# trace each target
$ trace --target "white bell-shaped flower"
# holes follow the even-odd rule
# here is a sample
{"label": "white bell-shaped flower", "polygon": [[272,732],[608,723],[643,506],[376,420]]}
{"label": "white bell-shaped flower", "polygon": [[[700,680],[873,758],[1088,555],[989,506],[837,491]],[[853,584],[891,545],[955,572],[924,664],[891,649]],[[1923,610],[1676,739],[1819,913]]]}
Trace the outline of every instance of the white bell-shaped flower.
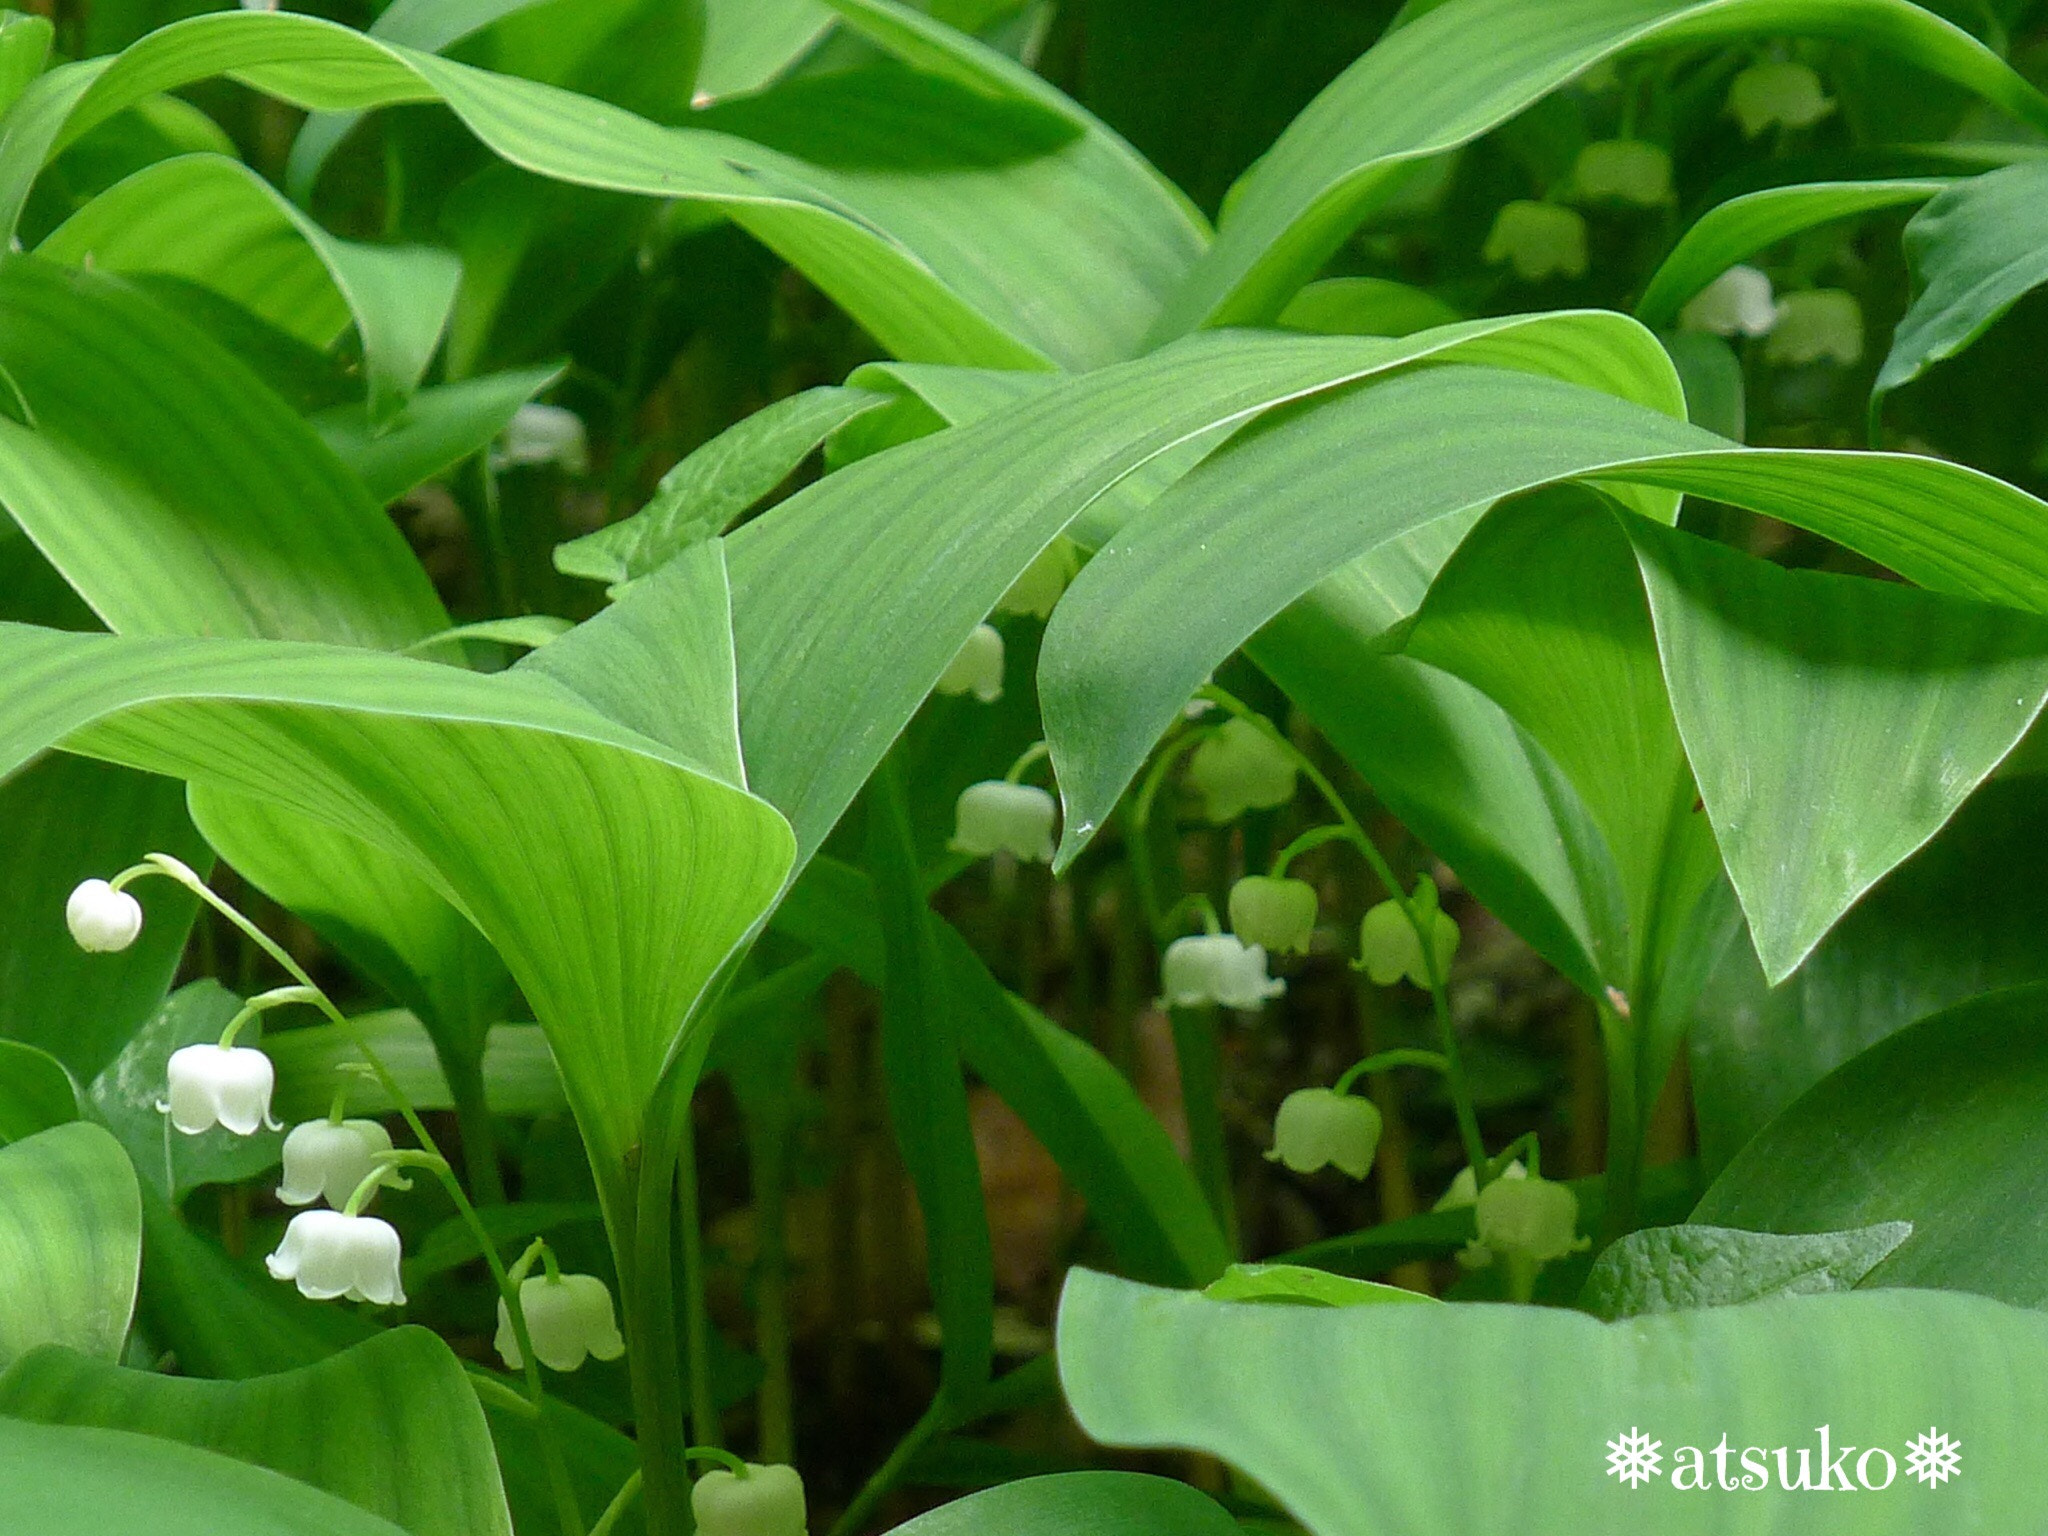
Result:
{"label": "white bell-shaped flower", "polygon": [[[370,1119],[347,1119],[336,1125],[324,1119],[298,1124],[285,1139],[282,1150],[282,1172],[276,1198],[287,1205],[305,1206],[323,1197],[328,1205],[339,1210],[375,1167],[376,1155],[392,1150],[392,1140],[384,1126]],[[383,1182],[396,1184],[399,1176],[394,1172]]]}
{"label": "white bell-shaped flower", "polygon": [[519,406],[490,455],[494,468],[556,464],[571,474],[582,475],[588,469],[588,437],[583,419],[565,408],[535,403]]}
{"label": "white bell-shaped flower", "polygon": [[197,1135],[219,1125],[240,1136],[254,1135],[259,1128],[282,1129],[269,1113],[276,1075],[269,1056],[259,1049],[204,1043],[179,1048],[167,1062],[168,1097],[158,1108],[167,1111],[174,1126],[183,1133]]}
{"label": "white bell-shaped flower", "polygon": [[956,808],[956,830],[950,845],[954,850],[979,858],[1005,851],[1026,862],[1050,863],[1054,854],[1053,829],[1057,805],[1051,793],[1036,786],[993,780],[970,785],[960,796]]}
{"label": "white bell-shaped flower", "polygon": [[935,692],[951,696],[971,694],[982,703],[994,703],[1002,697],[1005,665],[1005,646],[1001,633],[984,622],[973,631],[935,685]]}
{"label": "white bell-shaped flower", "polygon": [[1569,1186],[1538,1177],[1518,1179],[1499,1178],[1478,1194],[1476,1205],[1476,1242],[1493,1255],[1542,1265],[1567,1255],[1577,1247],[1578,1200]]}
{"label": "white bell-shaped flower", "polygon": [[998,603],[996,612],[1003,614],[1047,619],[1078,569],[1078,554],[1072,542],[1062,536],[1053,541],[1016,580]]}
{"label": "white bell-shaped flower", "polygon": [[1777,304],[1775,322],[1765,346],[1766,360],[1780,365],[1799,366],[1825,361],[1851,367],[1863,357],[1864,329],[1861,307],[1855,296],[1843,290],[1821,289],[1788,294]]}
{"label": "white bell-shaped flower", "polygon": [[1246,945],[1236,935],[1226,933],[1183,937],[1169,945],[1162,960],[1162,1006],[1181,1008],[1215,1005],[1246,1011],[1259,1009],[1264,1003],[1285,993],[1285,981],[1267,977],[1267,953],[1261,945]]}
{"label": "white bell-shaped flower", "polygon": [[1773,126],[1804,128],[1819,122],[1834,110],[1835,103],[1826,96],[1819,75],[1807,65],[1792,61],[1766,61],[1743,70],[1732,82],[1727,104],[1747,137],[1754,138]]}
{"label": "white bell-shaped flower", "polygon": [[1274,808],[1287,803],[1295,794],[1297,766],[1293,757],[1250,721],[1233,717],[1197,746],[1189,762],[1188,779],[1203,797],[1205,818],[1219,826],[1235,821],[1249,810]]}
{"label": "white bell-shaped flower", "polygon": [[1308,954],[1319,910],[1317,892],[1308,883],[1290,878],[1252,875],[1241,878],[1232,886],[1228,903],[1231,930],[1242,940],[1278,954]]}
{"label": "white bell-shaped flower", "polygon": [[1363,1179],[1370,1171],[1382,1131],[1382,1115],[1370,1100],[1327,1088],[1311,1088],[1294,1091],[1283,1101],[1276,1117],[1274,1147],[1265,1156],[1297,1173],[1310,1174],[1333,1165],[1353,1179]]}
{"label": "white bell-shaped flower", "polygon": [[1729,268],[1693,298],[1680,310],[1681,329],[1730,337],[1739,335],[1754,337],[1769,334],[1779,317],[1769,277],[1755,267],[1739,265]]}
{"label": "white bell-shaped flower", "polygon": [[[1414,925],[1399,904],[1389,899],[1369,909],[1362,922],[1360,936],[1360,964],[1375,985],[1390,986],[1404,976],[1419,988],[1430,988],[1430,972]],[[1455,921],[1429,903],[1422,914],[1423,927],[1432,935],[1437,982],[1441,983],[1447,976],[1462,935]]]}
{"label": "white bell-shaped flower", "polygon": [[389,1306],[406,1302],[400,1271],[402,1249],[398,1231],[382,1219],[316,1208],[293,1217],[277,1250],[266,1258],[266,1268],[274,1279],[294,1281],[302,1294],[317,1301],[343,1298]]}
{"label": "white bell-shaped flower", "polygon": [[748,1463],[746,1477],[724,1469],[714,1470],[699,1478],[692,1489],[692,1505],[698,1536],[807,1536],[808,1524],[803,1482],[795,1468],[785,1465],[761,1465]]}
{"label": "white bell-shaped flower", "polygon": [[115,890],[109,882],[96,878],[83,881],[72,892],[66,902],[66,922],[73,939],[82,950],[92,953],[109,953],[127,950],[139,935],[144,921],[143,910],[135,897],[127,892]]}
{"label": "white bell-shaped flower", "polygon": [[1673,200],[1672,167],[1669,155],[1659,145],[1639,140],[1619,139],[1590,142],[1577,155],[1573,179],[1580,197],[1593,200],[1620,202],[1642,207],[1661,207]]}
{"label": "white bell-shaped flower", "polygon": [[[589,1356],[605,1362],[619,1358],[626,1348],[616,1321],[611,1293],[601,1279],[585,1274],[528,1277],[521,1282],[519,1296],[529,1335],[537,1360],[556,1372],[576,1371]],[[498,1303],[498,1325],[493,1345],[509,1370],[521,1370],[525,1367],[507,1305],[501,1296]]]}
{"label": "white bell-shaped flower", "polygon": [[1576,278],[1585,274],[1589,265],[1586,222],[1575,210],[1554,204],[1519,199],[1503,206],[1497,214],[1482,252],[1485,261],[1495,264],[1506,262],[1523,281],[1536,282],[1555,276]]}

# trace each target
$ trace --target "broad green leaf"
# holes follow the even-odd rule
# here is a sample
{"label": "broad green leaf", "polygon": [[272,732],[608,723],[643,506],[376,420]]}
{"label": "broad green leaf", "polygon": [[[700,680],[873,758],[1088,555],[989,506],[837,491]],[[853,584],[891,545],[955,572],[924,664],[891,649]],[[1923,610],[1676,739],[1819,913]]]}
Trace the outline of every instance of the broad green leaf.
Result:
{"label": "broad green leaf", "polygon": [[374,430],[362,407],[335,407],[312,417],[312,425],[336,456],[361,480],[375,502],[386,504],[487,448],[505,429],[518,409],[560,377],[559,368],[539,368],[493,373],[419,390],[390,419]]}
{"label": "broad green leaf", "polygon": [[85,1083],[117,1056],[136,1028],[156,1009],[171,981],[193,922],[197,899],[165,882],[148,882],[133,893],[145,909],[145,927],[133,947],[119,954],[86,954],[72,940],[65,921],[65,901],[80,880],[110,877],[152,851],[165,851],[203,869],[211,856],[186,814],[177,782],[60,753],[47,756],[0,786],[0,820],[9,830],[0,852],[0,1035],[48,1051]]}
{"label": "broad green leaf", "polygon": [[228,1458],[140,1434],[107,1429],[43,1425],[0,1417],[0,1486],[8,1489],[8,1517],[39,1536],[107,1536],[108,1532],[147,1531],[153,1536],[215,1536],[228,1529],[240,1536],[398,1536],[403,1529],[305,1484]]}
{"label": "broad green leaf", "polygon": [[697,87],[699,94],[713,100],[761,89],[795,66],[833,27],[835,16],[823,0],[707,0],[704,50],[699,65]]}
{"label": "broad green leaf", "polygon": [[[1068,1282],[1058,1321],[1062,1383],[1081,1427],[1109,1446],[1192,1448],[1223,1457],[1271,1494],[1315,1536],[1412,1536],[1441,1531],[1512,1531],[1531,1536],[1707,1536],[1796,1530],[1816,1536],[1920,1536],[1931,1529],[2023,1531],[2039,1509],[2045,1485],[2033,1428],[2048,1409],[2048,1319],[1980,1297],[1904,1292],[1800,1297],[1606,1323],[1558,1309],[1499,1306],[1300,1308],[1231,1305],[1076,1271]],[[1882,1497],[1829,1499],[1774,1487],[1712,1497],[1673,1485],[1688,1465],[1714,1480],[1714,1447],[1759,1447],[1772,1474],[1778,1446],[1790,1447],[1788,1481],[1799,1480],[1798,1446],[1816,1453],[1824,1422],[1835,1452],[1882,1447],[1893,1460],[1894,1480]],[[1923,1488],[1903,1475],[1908,1442],[1935,1424],[1963,1444],[1964,1476],[1945,1489]],[[1607,1473],[1610,1442],[1637,1428],[1661,1448],[1658,1477],[1630,1488]]]}
{"label": "broad green leaf", "polygon": [[2038,1204],[2048,1173],[2042,1106],[2048,1095],[2048,1050],[2039,1027],[2048,989],[2036,985],[1995,993],[1937,1013],[1875,1045],[1821,1081],[1780,1114],[1738,1154],[1702,1198],[1693,1220],[1774,1232],[1826,1230],[1886,1221],[1910,1221],[1914,1235],[1862,1283],[1869,1287],[1930,1287],[1977,1292],[2030,1308],[2048,1309],[2048,1234],[2024,1215]]}
{"label": "broad green leaf", "polygon": [[1889,1222],[1847,1231],[1781,1235],[1694,1224],[1652,1228],[1632,1233],[1607,1249],[1597,1260],[1580,1299],[1580,1307],[1605,1320],[1732,1305],[1782,1295],[1806,1295],[1850,1290],[1913,1234],[1910,1222]]}
{"label": "broad green leaf", "polygon": [[1202,326],[1254,323],[1273,317],[1374,208],[1391,196],[1408,165],[1472,141],[1602,60],[1645,45],[1684,46],[1749,35],[1805,34],[1876,46],[1962,86],[2023,122],[2048,127],[2048,101],[2008,65],[1962,30],[1905,0],[1556,0],[1535,7],[1518,0],[1451,0],[1385,37],[1318,96],[1232,190],[1217,240],[1169,301],[1152,333],[1160,341]]}
{"label": "broad green leaf", "polygon": [[1892,345],[1873,386],[1873,411],[1884,395],[1918,377],[1926,368],[1965,349],[2019,298],[2048,279],[2048,163],[2019,164],[1964,181],[1937,195],[1908,225],[1903,242],[1920,291],[1894,333]]}
{"label": "broad green leaf", "polygon": [[1388,279],[1368,277],[1346,277],[1311,283],[1296,294],[1276,319],[1281,328],[1313,333],[1402,336],[1433,327],[1457,323],[1462,317],[1450,305],[1425,290]]}
{"label": "broad green leaf", "polygon": [[1376,1284],[1322,1270],[1284,1263],[1239,1264],[1203,1289],[1203,1294],[1212,1300],[1249,1303],[1265,1303],[1333,1307],[1416,1303],[1431,1304],[1436,1299],[1420,1292]]}
{"label": "broad green leaf", "polygon": [[42,1050],[13,1041],[0,1040],[0,1146],[79,1119],[78,1093],[69,1074],[58,1060]]}
{"label": "broad green leaf", "polygon": [[1737,196],[1710,209],[1693,223],[1647,283],[1633,313],[1645,324],[1661,330],[1673,324],[1684,304],[1729,269],[1782,240],[1823,224],[1873,211],[1921,203],[1955,183],[1951,179],[1921,178],[1810,183],[1776,187]]}
{"label": "broad green leaf", "polygon": [[[367,1040],[417,1109],[451,1109],[456,1104],[436,1044],[418,1019],[400,1009],[353,1016],[347,1028],[330,1024],[280,1031],[262,1042],[278,1073],[273,1109],[280,1119],[297,1121],[325,1115],[336,1088],[347,1082],[353,1112],[374,1115],[393,1113],[398,1107],[379,1085],[346,1070],[346,1063],[362,1061],[358,1038]],[[487,1103],[495,1114],[523,1119],[559,1113],[568,1108],[562,1081],[543,1031],[531,1024],[498,1024],[486,1035],[480,1068]]]}
{"label": "broad green leaf", "polygon": [[[2036,615],[1857,577],[1785,570],[1697,538],[1631,522],[1674,713],[1704,804],[1767,976],[1775,983],[1791,973],[1854,901],[1934,834],[2028,730],[2048,695],[2048,623]],[[1925,530],[1933,543],[1937,517],[1953,508],[1929,503]]]}
{"label": "broad green leaf", "polygon": [[182,277],[212,289],[317,348],[327,349],[352,322],[361,340],[372,420],[387,421],[419,383],[446,327],[462,272],[453,254],[429,248],[374,246],[334,238],[241,162],[212,154],[162,160],[115,185],[82,208],[37,246],[38,256],[109,273],[149,272]]}
{"label": "broad green leaf", "polygon": [[978,1536],[999,1531],[1005,1536],[1237,1536],[1241,1528],[1218,1504],[1187,1484],[1161,1477],[1122,1472],[1075,1472],[1022,1479],[977,1493],[919,1517],[898,1528],[899,1536]]}
{"label": "broad green leaf", "polygon": [[438,1337],[422,1328],[403,1327],[291,1373],[228,1382],[182,1379],[99,1362],[62,1348],[41,1349],[16,1361],[0,1380],[0,1415],[20,1421],[129,1431],[234,1458],[316,1487],[418,1536],[510,1536],[511,1524],[485,1419],[460,1363]]}
{"label": "broad green leaf", "polygon": [[10,109],[27,85],[41,72],[49,55],[54,29],[48,17],[11,13],[0,19],[0,115]]}
{"label": "broad green leaf", "polygon": [[119,1143],[100,1126],[82,1122],[57,1126],[0,1148],[0,1367],[42,1344],[60,1343],[106,1360],[119,1357],[135,1302],[142,1238],[142,1219],[135,1173]]}

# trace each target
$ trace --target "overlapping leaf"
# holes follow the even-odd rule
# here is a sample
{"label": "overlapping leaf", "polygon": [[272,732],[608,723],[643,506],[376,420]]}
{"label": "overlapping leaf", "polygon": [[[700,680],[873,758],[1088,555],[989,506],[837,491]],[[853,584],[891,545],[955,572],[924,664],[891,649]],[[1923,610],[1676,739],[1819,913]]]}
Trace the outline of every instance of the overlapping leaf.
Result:
{"label": "overlapping leaf", "polygon": [[67,1123],[0,1147],[0,1366],[43,1344],[60,1343],[102,1359],[117,1358],[125,1341],[136,1294],[142,1239],[142,1219],[135,1173],[119,1143],[99,1125]]}

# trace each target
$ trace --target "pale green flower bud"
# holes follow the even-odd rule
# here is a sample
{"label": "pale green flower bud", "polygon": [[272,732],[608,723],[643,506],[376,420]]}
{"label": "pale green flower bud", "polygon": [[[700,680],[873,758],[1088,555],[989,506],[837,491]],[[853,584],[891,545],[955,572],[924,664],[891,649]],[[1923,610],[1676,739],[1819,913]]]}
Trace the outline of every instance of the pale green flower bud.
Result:
{"label": "pale green flower bud", "polygon": [[584,423],[575,413],[560,407],[531,403],[519,407],[490,454],[493,468],[557,464],[570,474],[581,475],[588,470],[588,439]]}
{"label": "pale green flower bud", "polygon": [[1617,201],[1643,207],[1659,207],[1673,201],[1672,168],[1669,156],[1660,146],[1643,141],[1622,139],[1588,143],[1577,156],[1573,177],[1578,193],[1587,199]]}
{"label": "pale green flower bud", "polygon": [[184,1047],[172,1053],[167,1063],[168,1097],[158,1105],[181,1133],[198,1135],[219,1124],[238,1136],[254,1135],[259,1128],[282,1129],[269,1113],[276,1074],[269,1056],[259,1049],[204,1043]]}
{"label": "pale green flower bud", "polygon": [[996,611],[1001,614],[1048,618],[1078,569],[1078,552],[1070,540],[1061,536],[1039,554],[998,602]]}
{"label": "pale green flower bud", "polygon": [[795,1468],[785,1465],[748,1464],[748,1476],[742,1477],[723,1469],[708,1472],[696,1482],[692,1491],[692,1505],[698,1536],[807,1536],[808,1525],[803,1483]]}
{"label": "pale green flower bud", "polygon": [[1843,290],[1823,289],[1787,294],[1777,305],[1776,321],[1764,348],[1767,361],[1794,367],[1824,361],[1850,366],[1860,360],[1865,345],[1861,306],[1853,295]]}
{"label": "pale green flower bud", "polygon": [[[1429,971],[1416,931],[1400,904],[1390,899],[1377,904],[1365,914],[1360,931],[1360,965],[1375,985],[1391,985],[1405,976],[1415,985],[1426,989],[1431,985]],[[1423,929],[1431,935],[1438,983],[1446,979],[1461,938],[1457,923],[1436,906],[1434,884],[1419,881],[1417,895]]]}
{"label": "pale green flower bud", "polygon": [[[374,1168],[376,1156],[393,1149],[389,1132],[375,1120],[349,1119],[335,1125],[325,1120],[305,1122],[295,1127],[286,1138],[282,1150],[282,1173],[277,1198],[286,1205],[303,1206],[323,1197],[328,1205],[339,1210]],[[401,1176],[394,1171],[386,1175],[385,1184],[397,1185]]]}
{"label": "pale green flower bud", "polygon": [[1770,332],[1778,317],[1769,277],[1754,267],[1738,265],[1725,271],[1680,310],[1681,329],[1724,336],[1761,336]]}
{"label": "pale green flower bud", "polygon": [[1518,200],[1504,205],[1497,214],[1482,253],[1488,263],[1508,263],[1522,280],[1533,282],[1560,275],[1574,278],[1584,275],[1588,268],[1587,231],[1584,219],[1572,209],[1541,202]]}
{"label": "pale green flower bud", "polygon": [[[617,1325],[611,1294],[602,1279],[584,1273],[533,1277],[523,1279],[518,1293],[536,1359],[554,1371],[565,1373],[579,1369],[587,1357],[609,1362],[623,1356],[625,1345]],[[519,1371],[525,1367],[507,1304],[500,1296],[494,1346],[509,1370]]]}
{"label": "pale green flower bud", "polygon": [[1053,829],[1057,806],[1052,795],[1042,788],[996,780],[973,784],[961,793],[956,808],[956,829],[951,848],[978,858],[1005,851],[1026,862],[1050,863],[1054,854]]}
{"label": "pale green flower bud", "polygon": [[1241,940],[1264,947],[1269,953],[1308,954],[1318,913],[1318,899],[1314,888],[1303,881],[1282,877],[1246,876],[1235,883],[1228,897],[1230,927]]}
{"label": "pale green flower bud", "polygon": [[1743,70],[1732,83],[1727,104],[1747,137],[1755,137],[1771,127],[1806,128],[1822,120],[1834,110],[1835,103],[1825,95],[1820,77],[1807,65],[1790,61],[1767,61]]}
{"label": "pale green flower bud", "polygon": [[973,631],[935,685],[935,692],[951,696],[971,694],[982,703],[994,703],[1003,695],[1005,647],[1001,634],[985,622]]}
{"label": "pale green flower bud", "polygon": [[1535,1176],[1518,1180],[1498,1178],[1476,1197],[1476,1241],[1495,1255],[1536,1264],[1548,1263],[1573,1251],[1577,1245],[1578,1201],[1570,1187]]}
{"label": "pale green flower bud", "polygon": [[1219,826],[1236,820],[1249,810],[1274,808],[1287,803],[1295,794],[1297,766],[1293,757],[1250,721],[1233,717],[1195,748],[1189,766],[1189,778],[1203,798],[1205,818]]}
{"label": "pale green flower bud", "polygon": [[[1431,1209],[1438,1212],[1474,1206],[1478,1199],[1476,1173],[1468,1166],[1459,1171],[1444,1194]],[[1528,1171],[1521,1160],[1515,1159],[1498,1175],[1499,1179],[1525,1179]]]}
{"label": "pale green flower bud", "polygon": [[1363,1179],[1370,1171],[1382,1130],[1382,1116],[1372,1101],[1323,1087],[1293,1091],[1283,1102],[1276,1116],[1274,1146],[1266,1155],[1269,1161],[1277,1161],[1296,1173],[1309,1174],[1331,1165],[1354,1179]]}
{"label": "pale green flower bud", "polygon": [[278,1249],[266,1258],[266,1267],[274,1279],[294,1281],[302,1294],[317,1301],[343,1297],[383,1305],[401,1305],[406,1300],[400,1275],[401,1245],[397,1230],[379,1218],[318,1209],[300,1213],[291,1220]]}
{"label": "pale green flower bud", "polygon": [[1285,981],[1268,978],[1266,950],[1257,945],[1247,945],[1231,933],[1182,937],[1168,946],[1162,961],[1162,1006],[1180,1008],[1218,1005],[1248,1012],[1285,993]]}
{"label": "pale green flower bud", "polygon": [[107,881],[95,878],[83,881],[71,893],[66,904],[66,922],[72,937],[81,950],[91,953],[122,952],[131,946],[142,930],[144,915],[137,898],[125,891],[117,891]]}

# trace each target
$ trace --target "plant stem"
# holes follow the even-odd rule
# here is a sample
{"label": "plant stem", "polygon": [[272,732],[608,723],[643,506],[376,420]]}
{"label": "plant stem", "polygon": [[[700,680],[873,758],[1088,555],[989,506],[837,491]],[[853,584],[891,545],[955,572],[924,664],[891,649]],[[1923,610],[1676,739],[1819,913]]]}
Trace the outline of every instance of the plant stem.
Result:
{"label": "plant stem", "polygon": [[641,1490],[644,1473],[636,1469],[626,1480],[590,1532],[588,1536],[608,1536],[615,1528]]}
{"label": "plant stem", "polygon": [[676,1165],[685,1308],[691,1430],[694,1444],[716,1448],[722,1445],[722,1428],[713,1390],[711,1371],[711,1328],[693,1119],[685,1110],[678,1140]]}
{"label": "plant stem", "polygon": [[748,1124],[755,1219],[758,1235],[754,1276],[756,1346],[765,1371],[758,1396],[758,1456],[763,1463],[791,1463],[794,1459],[794,1414],[788,1286],[786,1210],[789,1173],[787,1093],[775,1096],[771,1106],[756,1104]]}
{"label": "plant stem", "polygon": [[865,1483],[853,1501],[831,1528],[827,1536],[855,1536],[864,1526],[876,1507],[924,1447],[946,1429],[951,1420],[950,1408],[943,1394],[934,1400],[910,1431],[905,1435],[885,1462]]}
{"label": "plant stem", "polygon": [[1169,1011],[1180,1076],[1183,1109],[1195,1175],[1233,1252],[1236,1248],[1237,1228],[1224,1122],[1221,1112],[1222,1069],[1216,1008],[1174,1008]]}
{"label": "plant stem", "polygon": [[694,1072],[673,1071],[648,1106],[639,1144],[625,1152],[606,1195],[622,1290],[622,1322],[627,1341],[636,1433],[643,1475],[642,1493],[649,1536],[684,1536],[693,1529],[685,1455],[689,1445],[677,1330],[674,1262],[676,1174]]}
{"label": "plant stem", "polygon": [[450,1091],[463,1151],[463,1165],[479,1206],[503,1204],[506,1197],[493,1122],[487,1099],[481,1062],[454,1058],[452,1053],[442,1053],[440,1059]]}
{"label": "plant stem", "polygon": [[1606,1057],[1608,1080],[1608,1149],[1603,1208],[1597,1247],[1603,1249],[1635,1228],[1638,1218],[1647,1108],[1642,1087],[1639,1041],[1635,1029],[1606,1001],[1596,1000]]}

